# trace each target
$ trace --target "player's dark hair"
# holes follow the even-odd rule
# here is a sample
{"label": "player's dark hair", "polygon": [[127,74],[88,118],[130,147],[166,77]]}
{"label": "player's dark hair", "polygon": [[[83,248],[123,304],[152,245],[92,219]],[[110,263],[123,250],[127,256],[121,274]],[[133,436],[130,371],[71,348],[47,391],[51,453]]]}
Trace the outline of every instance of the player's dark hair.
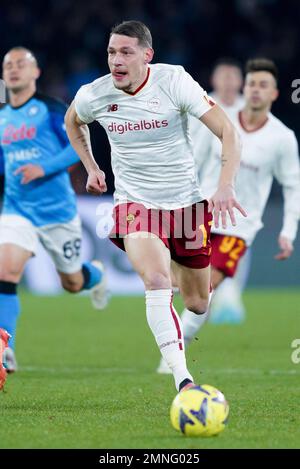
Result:
{"label": "player's dark hair", "polygon": [[112,28],[110,36],[113,34],[125,35],[130,37],[137,38],[140,46],[144,47],[148,47],[152,48],[152,37],[150,31],[147,26],[143,23],[139,21],[132,20],[130,21],[125,21],[117,25]]}
{"label": "player's dark hair", "polygon": [[37,58],[33,52],[33,51],[23,46],[15,46],[8,50],[7,54],[13,51],[22,51],[30,54],[34,60],[37,66],[38,66],[38,62]]}
{"label": "player's dark hair", "polygon": [[242,70],[242,67],[240,63],[236,59],[229,57],[221,57],[214,63],[212,71],[214,72],[219,66],[226,66],[235,67],[239,69],[240,70]]}
{"label": "player's dark hair", "polygon": [[277,84],[278,82],[278,71],[277,67],[273,61],[269,59],[265,58],[255,58],[247,61],[245,68],[245,72],[246,74],[256,72],[263,71],[271,73]]}

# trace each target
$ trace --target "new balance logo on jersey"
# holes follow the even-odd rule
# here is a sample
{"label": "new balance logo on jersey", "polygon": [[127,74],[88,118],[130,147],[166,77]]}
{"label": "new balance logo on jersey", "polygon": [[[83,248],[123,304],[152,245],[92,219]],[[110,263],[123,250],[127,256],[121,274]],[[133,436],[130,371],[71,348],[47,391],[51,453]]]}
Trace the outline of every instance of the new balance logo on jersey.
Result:
{"label": "new balance logo on jersey", "polygon": [[21,127],[17,128],[12,125],[8,125],[4,130],[1,142],[2,145],[8,145],[14,142],[35,138],[36,134],[36,127],[32,127],[26,128],[26,124],[22,124]]}
{"label": "new balance logo on jersey", "polygon": [[114,112],[118,110],[118,105],[116,104],[111,104],[113,105],[109,105],[107,108],[107,112]]}

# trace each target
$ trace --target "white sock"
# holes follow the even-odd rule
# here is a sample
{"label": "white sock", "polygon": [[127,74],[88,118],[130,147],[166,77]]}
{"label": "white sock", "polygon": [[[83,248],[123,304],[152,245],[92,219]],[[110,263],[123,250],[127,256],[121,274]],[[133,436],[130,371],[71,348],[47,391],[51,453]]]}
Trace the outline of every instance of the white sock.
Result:
{"label": "white sock", "polygon": [[182,312],[181,317],[184,339],[184,343],[186,347],[195,336],[200,329],[205,323],[207,320],[209,315],[209,311],[212,293],[210,293],[207,311],[203,314],[198,315],[190,311],[186,308]]}
{"label": "white sock", "polygon": [[146,311],[148,323],[151,329],[163,357],[172,371],[175,381],[176,390],[179,390],[179,386],[182,381],[186,379],[194,380],[187,369],[184,346],[181,322],[179,317],[176,312],[172,303],[172,289],[162,289],[160,290],[149,290],[145,292],[146,296]]}

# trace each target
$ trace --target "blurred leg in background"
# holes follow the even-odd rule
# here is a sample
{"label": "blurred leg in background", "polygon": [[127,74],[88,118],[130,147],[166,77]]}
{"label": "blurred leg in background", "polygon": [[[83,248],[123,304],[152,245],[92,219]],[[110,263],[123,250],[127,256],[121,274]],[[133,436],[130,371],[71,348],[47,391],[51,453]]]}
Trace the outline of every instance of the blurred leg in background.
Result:
{"label": "blurred leg in background", "polygon": [[209,322],[216,324],[238,324],[244,321],[246,313],[245,306],[242,299],[242,294],[247,284],[250,272],[252,252],[249,248],[240,260],[237,271],[234,278],[226,278],[219,287],[215,290],[211,305],[211,310],[209,318]]}

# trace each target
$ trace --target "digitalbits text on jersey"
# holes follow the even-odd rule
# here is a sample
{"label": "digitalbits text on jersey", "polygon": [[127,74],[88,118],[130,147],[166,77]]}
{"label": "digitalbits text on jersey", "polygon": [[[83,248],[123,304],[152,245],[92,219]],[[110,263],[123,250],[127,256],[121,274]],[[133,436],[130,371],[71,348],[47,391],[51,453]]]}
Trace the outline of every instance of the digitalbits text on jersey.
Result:
{"label": "digitalbits text on jersey", "polygon": [[141,120],[138,122],[126,122],[123,124],[119,124],[115,122],[110,123],[107,128],[109,132],[116,132],[121,135],[125,133],[125,132],[144,131],[163,128],[169,126],[168,120],[163,120],[161,121],[152,119],[151,121]]}

